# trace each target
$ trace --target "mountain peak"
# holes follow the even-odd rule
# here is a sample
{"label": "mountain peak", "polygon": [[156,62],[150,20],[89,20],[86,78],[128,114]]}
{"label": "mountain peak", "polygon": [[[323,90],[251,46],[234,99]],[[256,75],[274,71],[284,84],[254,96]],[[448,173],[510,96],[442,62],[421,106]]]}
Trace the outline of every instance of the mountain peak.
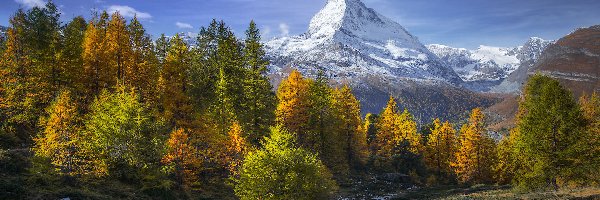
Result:
{"label": "mountain peak", "polygon": [[386,41],[391,40],[412,46],[420,46],[417,38],[413,36],[398,23],[378,13],[372,9],[367,7],[364,3],[359,0],[328,0],[326,5],[318,14],[314,16],[310,23],[309,29],[307,33],[310,38],[330,38],[342,35],[374,41]]}

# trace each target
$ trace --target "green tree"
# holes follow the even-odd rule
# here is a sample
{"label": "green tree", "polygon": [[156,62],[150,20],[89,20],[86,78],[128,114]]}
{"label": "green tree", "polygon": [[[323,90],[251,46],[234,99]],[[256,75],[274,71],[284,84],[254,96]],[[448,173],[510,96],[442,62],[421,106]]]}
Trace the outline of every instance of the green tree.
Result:
{"label": "green tree", "polygon": [[431,130],[431,134],[428,135],[427,143],[425,149],[424,157],[427,165],[432,172],[436,175],[438,179],[447,181],[451,181],[453,173],[453,171],[451,167],[451,163],[454,162],[454,158],[457,148],[456,132],[453,127],[449,122],[442,123],[439,119],[435,119],[433,123],[433,127]]}
{"label": "green tree", "polygon": [[583,125],[582,114],[579,107],[568,90],[562,87],[558,81],[546,76],[537,74],[530,77],[524,89],[523,97],[518,108],[523,112],[518,118],[517,127],[519,131],[519,137],[517,141],[517,147],[525,157],[524,167],[518,174],[517,180],[519,185],[526,188],[539,188],[550,187],[555,189],[577,179],[581,172],[580,166],[585,150],[578,143],[584,139],[585,133],[581,129]]}
{"label": "green tree", "polygon": [[64,29],[64,36],[63,47],[61,54],[61,58],[64,72],[64,85],[72,90],[75,96],[85,96],[83,84],[84,82],[82,75],[84,73],[83,68],[83,60],[82,56],[83,52],[83,43],[85,35],[84,35],[87,28],[87,23],[83,17],[79,16],[74,18],[71,22],[68,23]]}
{"label": "green tree", "polygon": [[315,155],[301,148],[296,147],[294,135],[284,130],[282,126],[271,128],[271,134],[269,138],[265,138],[263,149],[252,152],[247,155],[240,170],[240,177],[235,180],[235,193],[241,199],[326,199],[330,197],[337,188],[335,183],[331,178],[332,176],[327,169]]}
{"label": "green tree", "polygon": [[265,53],[264,48],[261,42],[261,37],[260,32],[252,20],[246,32],[246,37],[244,45],[244,58],[248,69],[244,81],[244,94],[245,98],[242,107],[244,108],[240,116],[245,123],[243,125],[246,132],[246,137],[253,145],[258,145],[260,140],[266,135],[270,126],[274,125],[275,119],[276,97],[272,87],[266,74],[269,62],[265,57]]}
{"label": "green tree", "polygon": [[104,90],[101,94],[91,106],[90,111],[85,122],[85,141],[84,146],[91,152],[97,161],[103,167],[100,171],[114,177],[128,179],[137,177],[139,171],[150,167],[160,161],[161,157],[158,150],[162,144],[163,138],[157,133],[160,128],[160,121],[153,119],[146,109],[144,105],[139,102],[139,97],[134,90],[128,90],[124,87],[120,86],[114,94]]}

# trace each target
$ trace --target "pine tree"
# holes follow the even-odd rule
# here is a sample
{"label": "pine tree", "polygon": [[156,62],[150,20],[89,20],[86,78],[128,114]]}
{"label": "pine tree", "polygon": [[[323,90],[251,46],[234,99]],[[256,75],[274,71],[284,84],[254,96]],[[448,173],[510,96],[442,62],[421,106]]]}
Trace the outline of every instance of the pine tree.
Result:
{"label": "pine tree", "polygon": [[458,150],[456,153],[456,160],[452,164],[452,165],[460,183],[491,183],[493,176],[493,168],[495,160],[495,142],[485,133],[484,116],[480,108],[476,108],[472,112],[467,124],[463,125],[460,131],[460,145]]}
{"label": "pine tree", "polygon": [[246,32],[246,37],[244,47],[244,57],[247,67],[247,74],[244,80],[244,93],[245,98],[242,107],[245,109],[240,113],[245,124],[243,125],[247,133],[246,137],[253,145],[258,145],[260,141],[268,131],[269,127],[273,125],[275,120],[276,98],[266,73],[269,62],[265,57],[265,52],[261,43],[261,37],[260,32],[252,20]]}
{"label": "pine tree", "polygon": [[433,123],[434,126],[431,130],[431,134],[429,134],[426,146],[425,157],[425,161],[429,168],[433,173],[437,175],[437,178],[444,180],[448,180],[452,178],[453,171],[451,167],[451,163],[454,162],[454,158],[456,151],[457,143],[456,136],[456,132],[450,123],[446,121],[447,122],[442,123],[439,119],[435,119]]}

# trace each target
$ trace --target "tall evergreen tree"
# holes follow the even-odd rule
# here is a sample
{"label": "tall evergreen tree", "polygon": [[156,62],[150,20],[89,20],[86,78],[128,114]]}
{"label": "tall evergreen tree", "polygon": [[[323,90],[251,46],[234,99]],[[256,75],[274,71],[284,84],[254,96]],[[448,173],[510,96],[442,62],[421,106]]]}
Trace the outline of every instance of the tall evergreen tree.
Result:
{"label": "tall evergreen tree", "polygon": [[252,20],[246,32],[246,37],[244,47],[244,58],[248,69],[244,81],[244,94],[245,98],[242,103],[243,111],[240,116],[245,123],[243,126],[247,132],[246,137],[253,145],[259,145],[259,141],[263,138],[268,131],[269,127],[273,125],[275,120],[276,97],[268,78],[266,75],[268,61],[265,57],[264,47],[261,43],[261,37],[260,32]]}
{"label": "tall evergreen tree", "polygon": [[517,144],[525,158],[524,166],[517,179],[519,185],[528,188],[534,188],[547,187],[556,188],[571,181],[575,180],[581,171],[582,156],[584,151],[578,143],[585,138],[585,133],[580,129],[583,125],[582,114],[571,93],[560,85],[558,81],[546,76],[537,74],[530,77],[524,89],[524,95],[518,108],[523,112],[518,118],[517,127],[520,133]]}
{"label": "tall evergreen tree", "polygon": [[154,51],[154,46],[150,37],[138,19],[135,16],[131,21],[127,28],[130,36],[131,46],[132,52],[131,56],[132,66],[126,68],[124,73],[126,78],[125,83],[137,88],[143,101],[146,102],[153,102],[157,101],[155,89],[158,79],[158,75],[159,71],[158,66],[159,63]]}
{"label": "tall evergreen tree", "polygon": [[75,96],[82,96],[85,94],[83,84],[85,80],[83,80],[82,74],[84,74],[83,67],[83,43],[87,27],[87,23],[83,17],[79,16],[74,18],[71,22],[68,23],[64,29],[64,39],[63,43],[64,47],[61,53],[61,58],[63,66],[64,76],[64,83],[66,87],[71,89]]}

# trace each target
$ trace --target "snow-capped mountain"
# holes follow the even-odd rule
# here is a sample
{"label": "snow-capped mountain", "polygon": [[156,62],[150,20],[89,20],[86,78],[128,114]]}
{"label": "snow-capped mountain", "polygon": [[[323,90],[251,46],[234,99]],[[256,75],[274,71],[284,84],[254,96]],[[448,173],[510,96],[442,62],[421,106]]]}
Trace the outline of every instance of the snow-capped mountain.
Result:
{"label": "snow-capped mountain", "polygon": [[462,48],[456,48],[438,44],[432,44],[427,46],[431,52],[435,54],[446,64],[451,67],[461,78],[465,82],[464,86],[473,90],[480,91],[490,91],[502,82],[525,63],[535,62],[542,52],[551,42],[536,37],[532,37],[522,46],[510,48],[498,47],[494,47],[482,45],[477,50],[470,50]]}
{"label": "snow-capped mountain", "polygon": [[555,43],[555,41],[551,41],[540,39],[542,38],[533,37],[528,40],[523,46],[518,47],[518,52],[517,57],[519,60],[519,66],[516,70],[509,74],[507,78],[503,80],[500,84],[490,89],[494,92],[505,93],[512,93],[519,92],[522,86],[525,82],[528,76],[528,72],[536,63],[540,58],[544,51],[551,45]]}
{"label": "snow-capped mountain", "polygon": [[322,69],[334,80],[341,82],[349,79],[352,84],[370,77],[385,81],[395,82],[406,80],[424,82],[434,82],[461,83],[460,79],[453,70],[444,66],[441,61],[413,36],[397,23],[367,7],[359,0],[328,0],[326,5],[311,21],[307,33],[298,36],[278,38],[266,43],[268,55],[272,58],[272,63],[275,71],[280,71],[282,67],[291,66],[308,75],[314,74],[318,69]]}
{"label": "snow-capped mountain", "polygon": [[271,60],[270,73],[271,79],[275,86],[293,69],[297,69],[305,75],[313,77],[321,70],[332,80],[332,84],[350,84],[361,104],[363,112],[379,113],[391,95],[400,99],[402,108],[408,108],[420,122],[428,123],[434,116],[447,119],[460,117],[465,108],[483,107],[492,103],[493,100],[462,88],[463,80],[449,67],[416,38],[398,23],[365,6],[360,0],[327,0],[325,7],[311,20],[307,32],[298,36],[276,38],[266,43],[267,56]]}
{"label": "snow-capped mountain", "polygon": [[519,66],[519,60],[517,57],[518,48],[506,48],[486,46],[482,45],[476,50],[469,50],[462,48],[455,48],[443,45],[436,44],[432,44],[427,47],[448,65],[452,67],[462,80],[467,81],[497,81],[505,78]]}

